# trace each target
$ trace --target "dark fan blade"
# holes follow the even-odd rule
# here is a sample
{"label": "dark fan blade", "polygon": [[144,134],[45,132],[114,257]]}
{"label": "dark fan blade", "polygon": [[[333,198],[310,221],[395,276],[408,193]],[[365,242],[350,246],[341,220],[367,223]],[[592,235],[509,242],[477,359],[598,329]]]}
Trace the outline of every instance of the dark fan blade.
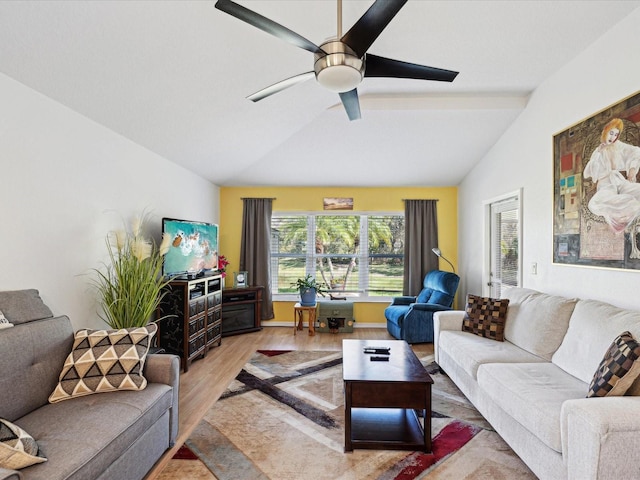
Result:
{"label": "dark fan blade", "polygon": [[408,0],[377,0],[340,40],[346,44],[356,52],[359,57],[362,57],[384,29],[393,18]]}
{"label": "dark fan blade", "polygon": [[353,90],[347,92],[339,93],[342,102],[350,121],[356,120],[361,118],[361,115],[357,89],[354,88]]}
{"label": "dark fan blade", "polygon": [[307,80],[315,75],[314,71],[310,71],[289,78],[272,85],[261,90],[255,93],[246,97],[254,102],[256,102],[281,91],[292,86]]}
{"label": "dark fan blade", "polygon": [[456,78],[459,72],[394,60],[369,54],[367,54],[365,60],[365,77],[382,77],[405,78],[440,81],[451,82]]}
{"label": "dark fan blade", "polygon": [[230,0],[218,0],[215,5],[216,8],[245,22],[287,42],[314,53],[322,53],[321,49],[310,41],[296,33],[277,23],[232,1]]}

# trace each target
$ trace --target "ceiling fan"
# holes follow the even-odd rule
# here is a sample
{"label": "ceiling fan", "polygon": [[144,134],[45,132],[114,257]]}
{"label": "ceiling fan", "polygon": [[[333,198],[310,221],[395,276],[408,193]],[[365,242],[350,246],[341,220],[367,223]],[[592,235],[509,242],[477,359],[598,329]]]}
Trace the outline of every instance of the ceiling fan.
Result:
{"label": "ceiling fan", "polygon": [[338,29],[336,38],[327,41],[318,46],[300,35],[269,19],[230,0],[218,0],[214,7],[287,42],[314,53],[314,70],[288,78],[252,94],[248,98],[255,102],[309,79],[314,76],[320,85],[339,94],[342,103],[350,120],[355,120],[361,118],[357,87],[365,77],[382,77],[405,78],[452,82],[459,72],[410,63],[382,57],[367,53],[369,48],[388,24],[405,4],[408,0],[376,0],[371,6],[346,34],[342,35],[342,0],[338,0]]}

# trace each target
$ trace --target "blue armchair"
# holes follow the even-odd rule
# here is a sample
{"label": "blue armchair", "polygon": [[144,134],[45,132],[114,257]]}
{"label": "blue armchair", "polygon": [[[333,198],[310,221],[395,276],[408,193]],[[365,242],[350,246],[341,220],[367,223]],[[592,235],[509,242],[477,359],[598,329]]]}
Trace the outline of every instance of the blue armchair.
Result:
{"label": "blue armchair", "polygon": [[423,283],[423,289],[417,297],[411,296],[395,297],[390,305],[385,310],[388,332],[395,338],[404,340],[409,343],[426,343],[433,342],[433,314],[438,311],[451,310],[452,303],[459,284],[459,276],[454,273],[435,270],[426,274]]}

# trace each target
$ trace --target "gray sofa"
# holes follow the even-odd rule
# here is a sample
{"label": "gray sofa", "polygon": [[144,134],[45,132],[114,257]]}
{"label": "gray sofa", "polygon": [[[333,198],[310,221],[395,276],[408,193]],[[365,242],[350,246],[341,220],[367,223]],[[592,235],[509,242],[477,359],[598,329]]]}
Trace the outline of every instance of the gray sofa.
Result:
{"label": "gray sofa", "polygon": [[149,384],[143,391],[121,391],[88,395],[51,404],[47,399],[56,386],[63,365],[72,348],[74,332],[67,316],[54,316],[41,299],[36,289],[8,292],[0,292],[0,310],[15,327],[0,329],[0,417],[16,424],[36,440],[47,461],[17,471],[0,468],[0,479],[49,480],[129,480],[142,479],[167,449],[175,443],[178,427],[179,358],[173,355],[148,355],[144,368],[144,375]]}
{"label": "gray sofa", "polygon": [[438,312],[434,318],[436,361],[502,437],[540,479],[602,480],[607,479],[640,479],[640,381],[636,380],[626,395],[586,398],[589,383],[613,340],[624,331],[629,331],[635,339],[640,339],[640,312],[618,308],[600,301],[565,298],[522,288],[507,289],[503,297],[510,299],[505,326],[504,343],[461,331],[464,311]]}

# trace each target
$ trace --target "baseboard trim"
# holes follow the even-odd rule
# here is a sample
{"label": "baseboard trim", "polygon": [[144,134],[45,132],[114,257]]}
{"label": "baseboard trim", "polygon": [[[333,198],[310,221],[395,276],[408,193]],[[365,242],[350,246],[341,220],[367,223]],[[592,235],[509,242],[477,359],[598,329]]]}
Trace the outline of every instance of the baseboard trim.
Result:
{"label": "baseboard trim", "polygon": [[[267,320],[261,322],[261,327],[293,327],[293,321],[275,321]],[[382,323],[362,323],[355,321],[354,324],[354,328],[378,328],[382,329],[386,328],[386,324]],[[305,326],[307,325],[307,322],[304,322]]]}

